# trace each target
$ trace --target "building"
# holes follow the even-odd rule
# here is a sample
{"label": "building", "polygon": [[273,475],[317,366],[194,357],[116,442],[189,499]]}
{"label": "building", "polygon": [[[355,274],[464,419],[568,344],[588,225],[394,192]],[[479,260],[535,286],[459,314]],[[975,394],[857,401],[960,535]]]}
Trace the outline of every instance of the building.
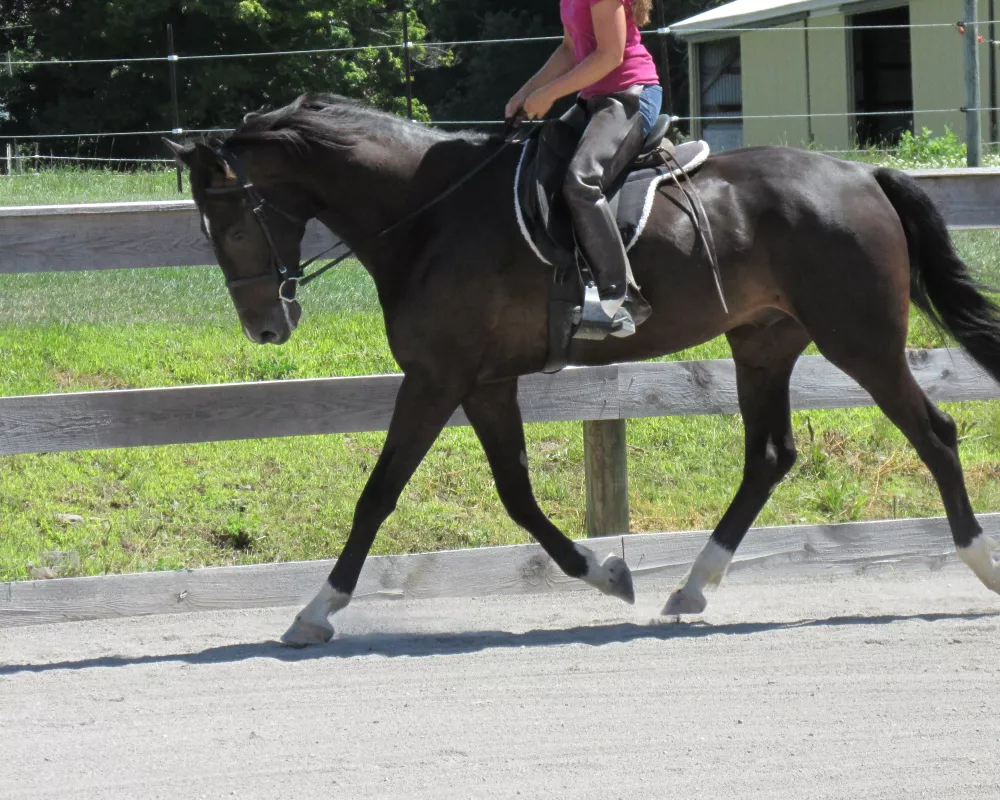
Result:
{"label": "building", "polygon": [[[736,0],[673,25],[670,31],[689,42],[692,117],[721,117],[693,123],[693,132],[719,149],[758,144],[812,145],[825,149],[846,149],[859,144],[892,143],[903,130],[943,132],[946,126],[964,138],[965,127],[964,39],[957,24],[964,16],[964,0]],[[997,48],[984,42],[980,49],[983,108],[997,108]],[[997,141],[997,112],[982,112],[984,140]],[[980,21],[995,20],[1000,0],[978,0]],[[989,41],[997,38],[994,25],[982,24],[978,33]]]}

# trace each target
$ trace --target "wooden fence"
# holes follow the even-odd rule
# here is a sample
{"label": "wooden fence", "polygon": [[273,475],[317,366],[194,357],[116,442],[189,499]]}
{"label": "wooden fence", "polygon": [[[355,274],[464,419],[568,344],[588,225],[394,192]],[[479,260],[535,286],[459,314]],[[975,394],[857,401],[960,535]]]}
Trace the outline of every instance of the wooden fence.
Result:
{"label": "wooden fence", "polygon": [[[387,427],[401,376],[389,375],[0,398],[0,455],[383,430]],[[624,420],[637,417],[738,412],[734,365],[729,359],[698,362],[648,363],[567,369],[554,376],[534,375],[522,379],[519,398],[527,422],[584,420],[589,534],[617,535],[628,531],[627,480]],[[200,231],[191,201],[0,208],[0,273],[190,266],[214,263],[214,258]],[[953,229],[1000,228],[1000,170],[945,170],[913,174],[935,199]],[[910,353],[910,362],[919,381],[936,402],[1000,398],[1000,388],[959,351],[941,350]],[[792,402],[796,410],[869,406],[872,399],[846,376],[820,357],[801,358],[793,377]],[[310,226],[304,250],[322,249],[334,241],[324,229]],[[466,424],[460,411],[450,424]]]}

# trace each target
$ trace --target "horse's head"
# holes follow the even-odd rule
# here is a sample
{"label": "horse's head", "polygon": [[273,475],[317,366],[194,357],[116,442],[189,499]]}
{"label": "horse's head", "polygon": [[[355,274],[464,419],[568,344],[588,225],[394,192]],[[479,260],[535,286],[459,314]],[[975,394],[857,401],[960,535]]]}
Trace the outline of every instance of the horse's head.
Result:
{"label": "horse's head", "polygon": [[253,342],[261,344],[282,344],[289,339],[301,316],[301,308],[294,297],[300,270],[300,247],[307,219],[312,215],[301,198],[297,199],[287,189],[279,194],[279,187],[256,187],[240,162],[233,153],[199,143],[184,146],[165,140],[180,163],[189,169],[192,192],[201,218],[203,232],[210,240],[244,331]]}

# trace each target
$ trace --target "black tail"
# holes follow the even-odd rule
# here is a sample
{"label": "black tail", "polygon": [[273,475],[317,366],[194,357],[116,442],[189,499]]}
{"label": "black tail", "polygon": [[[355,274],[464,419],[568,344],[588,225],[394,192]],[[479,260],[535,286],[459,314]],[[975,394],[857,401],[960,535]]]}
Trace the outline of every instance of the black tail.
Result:
{"label": "black tail", "polygon": [[988,290],[975,279],[952,245],[944,218],[918,183],[903,172],[882,168],[875,171],[874,176],[896,211],[902,223],[907,241],[911,266],[911,299],[936,325],[951,335],[995,380],[1000,381],[1000,308],[984,293]]}

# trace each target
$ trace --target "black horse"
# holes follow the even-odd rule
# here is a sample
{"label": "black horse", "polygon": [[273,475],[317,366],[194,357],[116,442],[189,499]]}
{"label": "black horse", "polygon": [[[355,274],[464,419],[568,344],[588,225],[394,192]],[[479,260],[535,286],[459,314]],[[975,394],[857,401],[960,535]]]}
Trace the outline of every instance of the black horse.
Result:
{"label": "black horse", "polygon": [[[532,534],[564,572],[630,602],[634,599],[630,570],[614,555],[602,561],[561,533],[538,508],[530,484],[517,391],[518,377],[542,369],[547,356],[547,299],[551,274],[521,238],[513,209],[512,184],[518,153],[510,147],[452,195],[415,216],[411,215],[501,149],[503,139],[469,134],[446,134],[336,97],[309,96],[271,113],[250,115],[220,149],[203,143],[172,147],[190,171],[193,194],[247,336],[254,342],[280,344],[289,338],[301,314],[293,287],[306,219],[316,218],[349,244],[375,281],[391,348],[404,376],[383,450],[357,505],[350,536],[324,587],[297,617],[283,640],[296,646],[329,640],[333,633],[328,616],[347,605],[377,531],[421,460],[455,410],[461,405],[484,447],[501,499],[512,518]],[[583,365],[639,360],[681,350],[725,333],[733,350],[746,435],[745,470],[737,494],[689,574],[665,605],[664,614],[700,613],[706,606],[703,587],[722,578],[737,547],[773,490],[795,461],[788,383],[794,364],[809,342],[864,387],[913,445],[939,485],[959,555],[988,588],[1000,592],[996,544],[982,533],[966,493],[953,421],[931,403],[909,372],[905,348],[910,301],[946,330],[995,378],[1000,379],[1000,309],[985,297],[954,250],[942,217],[922,190],[905,174],[793,149],[764,146],[712,156],[695,178],[713,228],[728,312],[723,310],[688,207],[674,186],[659,189],[647,228],[630,253],[634,274],[655,313],[631,338],[573,343],[571,362]],[[386,235],[378,235],[402,219],[407,222]]]}

